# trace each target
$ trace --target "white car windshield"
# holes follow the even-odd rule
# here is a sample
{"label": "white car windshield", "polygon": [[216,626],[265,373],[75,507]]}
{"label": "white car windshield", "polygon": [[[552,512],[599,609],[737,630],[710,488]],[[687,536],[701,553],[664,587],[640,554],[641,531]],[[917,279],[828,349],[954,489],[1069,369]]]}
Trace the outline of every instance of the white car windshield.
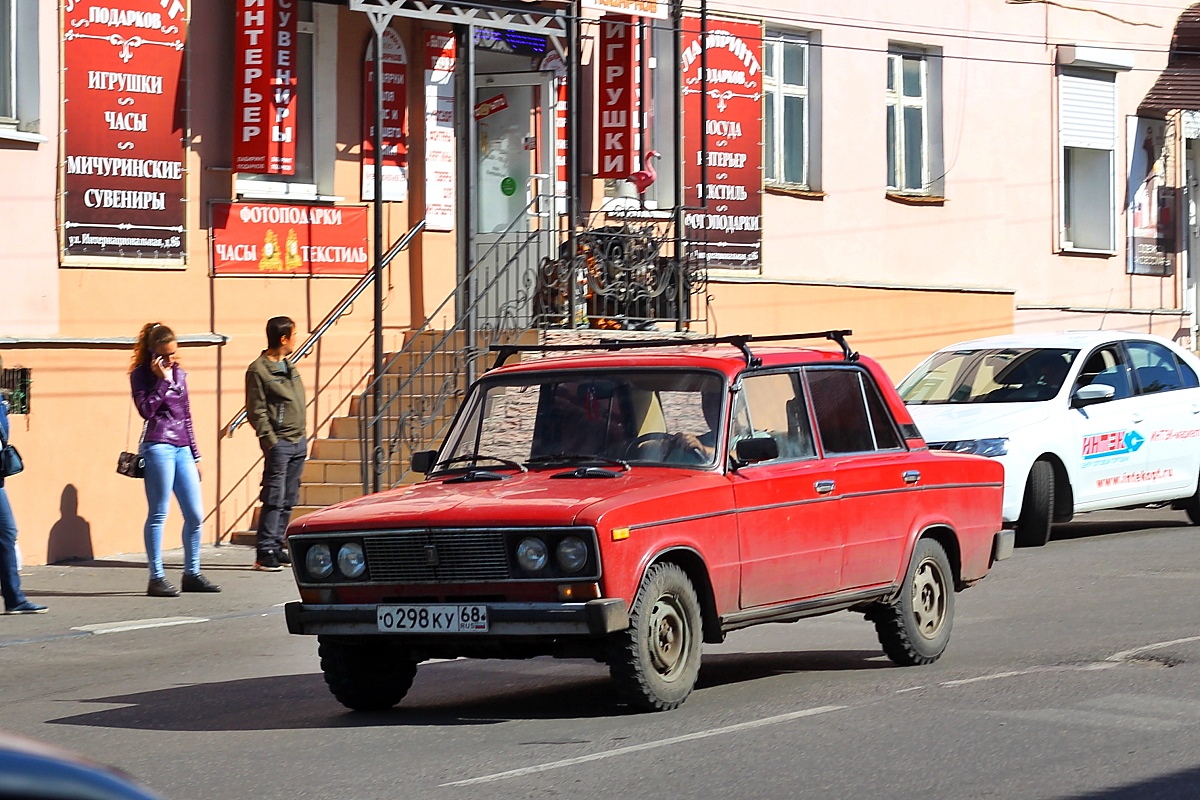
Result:
{"label": "white car windshield", "polygon": [[1079,350],[1072,349],[1047,348],[1006,348],[1002,349],[951,350],[935,353],[899,385],[899,393],[906,404],[1003,403],[1038,402],[1056,398]]}
{"label": "white car windshield", "polygon": [[716,373],[682,369],[540,373],[484,379],[475,389],[449,434],[433,471],[462,469],[578,465],[626,465],[630,463],[652,463],[703,467],[714,463],[724,417],[724,378]]}

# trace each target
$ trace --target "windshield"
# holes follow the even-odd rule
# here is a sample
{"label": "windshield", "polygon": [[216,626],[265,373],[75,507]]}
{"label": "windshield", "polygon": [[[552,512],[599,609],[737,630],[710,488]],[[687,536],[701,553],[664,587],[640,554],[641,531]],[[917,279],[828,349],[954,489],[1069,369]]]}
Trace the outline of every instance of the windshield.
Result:
{"label": "windshield", "polygon": [[911,405],[965,403],[1007,403],[1045,401],[1057,396],[1079,350],[1044,348],[1007,348],[947,351],[936,353],[903,381],[898,390],[905,403]]}
{"label": "windshield", "polygon": [[629,370],[518,375],[482,381],[473,391],[440,452],[434,471],[463,468],[504,469],[504,460],[529,467],[596,464],[620,465],[639,463],[708,466],[714,463],[724,417],[724,379],[720,374],[690,370],[644,371]]}

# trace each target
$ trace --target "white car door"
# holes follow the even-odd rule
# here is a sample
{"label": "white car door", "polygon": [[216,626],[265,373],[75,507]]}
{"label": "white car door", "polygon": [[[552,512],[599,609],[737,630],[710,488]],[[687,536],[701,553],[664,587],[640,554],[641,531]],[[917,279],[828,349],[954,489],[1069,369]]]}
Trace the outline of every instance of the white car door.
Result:
{"label": "white car door", "polygon": [[1141,420],[1137,422],[1145,436],[1144,453],[1146,464],[1136,483],[1147,500],[1171,499],[1192,494],[1197,484],[1197,471],[1200,461],[1200,391],[1188,387],[1189,382],[1171,350],[1162,344],[1151,341],[1127,341],[1126,347],[1135,380],[1136,404]]}
{"label": "white car door", "polygon": [[1081,406],[1073,402],[1068,413],[1069,424],[1067,429],[1074,440],[1067,451],[1073,454],[1069,462],[1076,510],[1083,511],[1113,507],[1127,503],[1145,490],[1141,478],[1146,466],[1144,448],[1146,437],[1143,426],[1145,414],[1140,405],[1144,399],[1136,396],[1132,376],[1125,353],[1118,342],[1097,347],[1084,361],[1072,390],[1072,394],[1084,385],[1110,385],[1114,391],[1113,399]]}

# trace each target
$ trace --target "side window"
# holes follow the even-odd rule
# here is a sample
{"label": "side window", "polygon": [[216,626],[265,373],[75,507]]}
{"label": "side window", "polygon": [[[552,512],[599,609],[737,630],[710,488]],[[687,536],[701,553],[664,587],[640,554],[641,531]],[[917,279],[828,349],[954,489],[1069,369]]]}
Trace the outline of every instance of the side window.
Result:
{"label": "side window", "polygon": [[752,436],[771,436],[777,443],[781,460],[794,460],[815,457],[815,449],[806,406],[797,373],[776,373],[745,378],[742,385]]}
{"label": "side window", "polygon": [[879,450],[889,450],[902,449],[903,445],[891,415],[880,395],[877,386],[864,375],[859,374],[870,418],[875,448]]}
{"label": "side window", "polygon": [[866,404],[860,372],[856,369],[814,368],[805,371],[819,433],[825,454],[868,452],[875,449],[871,418]]}
{"label": "side window", "polygon": [[1092,352],[1087,358],[1076,382],[1075,389],[1094,384],[1111,386],[1114,390],[1114,400],[1130,397],[1132,392],[1128,369],[1123,352],[1116,344],[1103,346]]}
{"label": "side window", "polygon": [[1179,369],[1182,381],[1183,388],[1195,388],[1200,387],[1200,381],[1191,367],[1181,360],[1177,359]]}
{"label": "side window", "polygon": [[1183,388],[1183,383],[1181,379],[1174,355],[1170,350],[1155,342],[1136,341],[1126,343],[1134,373],[1136,377],[1140,394],[1150,394]]}

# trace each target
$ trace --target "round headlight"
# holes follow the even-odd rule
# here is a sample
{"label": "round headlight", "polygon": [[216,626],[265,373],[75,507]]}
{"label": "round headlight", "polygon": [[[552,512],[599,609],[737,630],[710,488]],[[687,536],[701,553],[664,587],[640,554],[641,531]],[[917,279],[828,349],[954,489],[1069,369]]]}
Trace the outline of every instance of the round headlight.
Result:
{"label": "round headlight", "polygon": [[565,573],[577,573],[585,566],[588,556],[588,549],[586,543],[580,538],[576,536],[567,536],[560,541],[556,548],[556,558],[559,566]]}
{"label": "round headlight", "polygon": [[349,543],[342,546],[339,550],[337,560],[338,568],[343,575],[349,578],[356,578],[362,575],[366,566],[363,548],[359,543]]}
{"label": "round headlight", "polygon": [[306,571],[314,578],[323,579],[331,574],[333,567],[333,561],[329,547],[325,544],[316,544],[308,548],[305,558]]}
{"label": "round headlight", "polygon": [[542,539],[530,537],[520,541],[516,549],[516,558],[519,565],[525,572],[538,572],[546,567],[548,560],[548,549],[546,544]]}

